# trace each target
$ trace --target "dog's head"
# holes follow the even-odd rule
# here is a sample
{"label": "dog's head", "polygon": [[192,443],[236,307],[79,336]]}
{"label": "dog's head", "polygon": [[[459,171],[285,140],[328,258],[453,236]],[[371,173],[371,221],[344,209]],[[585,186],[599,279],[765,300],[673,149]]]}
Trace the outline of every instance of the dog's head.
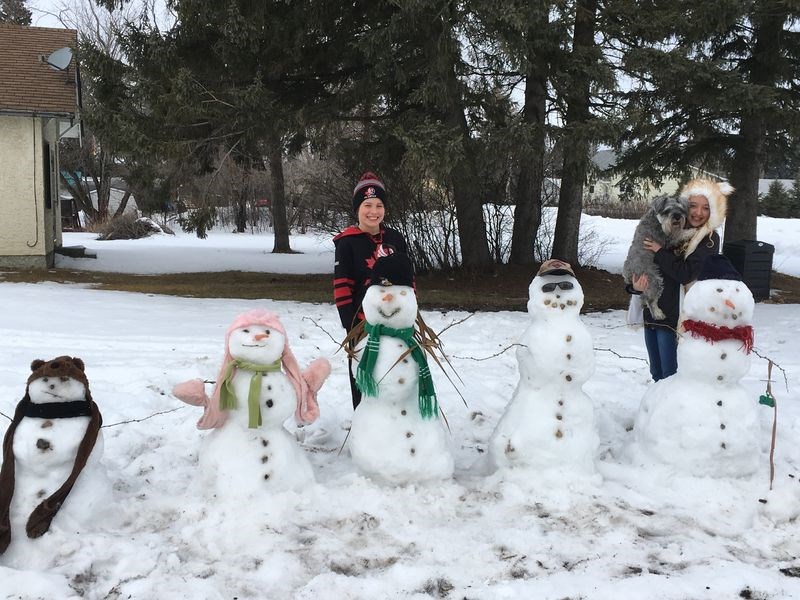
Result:
{"label": "dog's head", "polygon": [[674,235],[682,230],[685,226],[688,215],[688,202],[686,198],[681,197],[659,196],[653,200],[653,209],[665,235],[669,237]]}

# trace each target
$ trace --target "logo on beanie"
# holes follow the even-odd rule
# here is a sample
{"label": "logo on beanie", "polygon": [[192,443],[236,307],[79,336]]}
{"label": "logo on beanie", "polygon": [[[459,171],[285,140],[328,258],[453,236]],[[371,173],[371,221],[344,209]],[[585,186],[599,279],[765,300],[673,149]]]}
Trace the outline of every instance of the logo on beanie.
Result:
{"label": "logo on beanie", "polygon": [[364,198],[366,199],[373,198],[377,197],[377,193],[375,187],[370,186],[368,187],[367,187],[364,193]]}

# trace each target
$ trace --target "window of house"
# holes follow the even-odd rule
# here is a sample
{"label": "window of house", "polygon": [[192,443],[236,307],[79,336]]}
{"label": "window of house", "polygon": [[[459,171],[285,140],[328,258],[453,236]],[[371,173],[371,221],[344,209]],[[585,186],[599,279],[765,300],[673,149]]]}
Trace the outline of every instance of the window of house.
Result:
{"label": "window of house", "polygon": [[44,205],[46,209],[52,209],[52,199],[51,174],[52,166],[50,146],[48,143],[43,143],[43,175]]}

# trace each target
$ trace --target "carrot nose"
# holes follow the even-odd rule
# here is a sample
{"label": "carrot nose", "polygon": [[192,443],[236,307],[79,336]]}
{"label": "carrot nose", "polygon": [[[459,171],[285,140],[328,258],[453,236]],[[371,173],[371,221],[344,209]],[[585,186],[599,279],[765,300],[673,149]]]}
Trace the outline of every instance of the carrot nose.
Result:
{"label": "carrot nose", "polygon": [[382,301],[386,301],[387,302],[392,301],[394,297],[393,294],[389,293],[387,293],[382,297]]}
{"label": "carrot nose", "polygon": [[256,334],[253,336],[256,341],[260,341],[269,337],[269,334],[265,333],[259,333],[261,334]]}
{"label": "carrot nose", "polygon": [[736,309],[736,307],[734,303],[729,299],[726,299],[724,303],[725,303],[725,305],[734,310]]}

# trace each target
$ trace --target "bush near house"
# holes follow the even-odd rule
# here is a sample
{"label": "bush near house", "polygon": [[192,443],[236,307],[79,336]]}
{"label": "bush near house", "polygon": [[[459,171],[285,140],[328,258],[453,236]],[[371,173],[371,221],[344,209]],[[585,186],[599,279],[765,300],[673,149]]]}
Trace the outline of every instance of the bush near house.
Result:
{"label": "bush near house", "polygon": [[151,219],[146,217],[137,217],[131,214],[124,214],[109,220],[101,226],[97,240],[141,239],[156,233],[163,233],[174,234],[167,226],[160,225]]}

